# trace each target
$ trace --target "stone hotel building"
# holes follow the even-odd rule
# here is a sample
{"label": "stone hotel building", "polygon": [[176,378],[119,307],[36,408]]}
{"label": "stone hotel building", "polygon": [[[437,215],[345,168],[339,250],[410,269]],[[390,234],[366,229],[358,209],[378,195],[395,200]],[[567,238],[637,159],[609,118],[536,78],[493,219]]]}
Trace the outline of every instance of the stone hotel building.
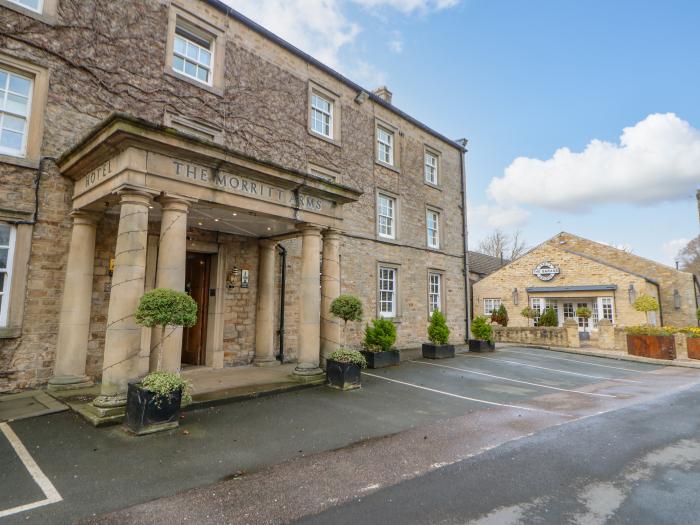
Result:
{"label": "stone hotel building", "polygon": [[[383,316],[396,322],[399,347],[416,347],[425,340],[428,316],[436,307],[445,312],[454,342],[464,341],[466,329],[463,144],[452,141],[394,107],[387,88],[369,92],[216,0],[0,0],[0,392],[44,385],[62,389],[101,381],[101,394],[93,403],[98,412],[123,405],[127,381],[145,375],[154,365],[150,353],[155,335],[135,323],[133,314],[143,292],[158,286],[188,291],[200,306],[199,323],[165,340],[164,368],[177,371],[183,364],[215,368],[295,362],[299,379],[320,377],[323,356],[340,344],[340,324],[327,313],[331,300],[343,292],[362,298],[366,319]],[[360,342],[363,325],[359,323],[348,334],[353,345]]]}

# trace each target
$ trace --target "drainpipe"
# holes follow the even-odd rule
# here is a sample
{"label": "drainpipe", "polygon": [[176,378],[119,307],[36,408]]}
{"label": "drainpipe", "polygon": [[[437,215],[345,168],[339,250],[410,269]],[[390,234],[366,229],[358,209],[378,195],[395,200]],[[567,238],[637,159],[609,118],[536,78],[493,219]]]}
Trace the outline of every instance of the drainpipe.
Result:
{"label": "drainpipe", "polygon": [[466,162],[466,158],[468,139],[465,138],[455,141],[462,145],[463,150],[460,156],[461,174],[462,204],[463,235],[464,265],[464,279],[466,310],[466,327],[465,342],[470,338],[471,322],[471,312],[472,308],[471,301],[471,294],[469,276],[468,230],[467,215],[467,185]]}
{"label": "drainpipe", "polygon": [[280,252],[281,258],[281,272],[280,295],[279,318],[278,336],[279,340],[279,354],[275,357],[282,363],[284,363],[284,343],[285,321],[285,306],[286,272],[286,267],[287,251],[285,247],[278,243],[277,247]]}
{"label": "drainpipe", "polygon": [[8,221],[14,225],[35,225],[38,219],[39,203],[39,195],[40,185],[44,170],[44,163],[48,160],[55,161],[56,157],[41,157],[39,163],[37,174],[34,181],[34,212],[31,220]]}

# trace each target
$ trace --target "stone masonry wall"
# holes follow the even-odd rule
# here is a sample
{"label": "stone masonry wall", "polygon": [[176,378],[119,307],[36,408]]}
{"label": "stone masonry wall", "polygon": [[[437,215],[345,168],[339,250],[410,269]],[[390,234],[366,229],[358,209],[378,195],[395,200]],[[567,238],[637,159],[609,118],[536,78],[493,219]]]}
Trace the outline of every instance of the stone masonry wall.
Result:
{"label": "stone masonry wall", "polygon": [[[416,345],[424,340],[427,321],[427,268],[443,269],[447,319],[455,341],[463,340],[465,310],[462,270],[460,151],[372,101],[357,105],[354,90],[199,0],[181,0],[183,7],[223,28],[227,37],[225,60],[227,72],[222,93],[216,94],[164,72],[169,4],[158,0],[61,0],[56,25],[50,25],[0,6],[0,50],[14,58],[47,69],[50,81],[45,114],[31,116],[45,120],[41,155],[57,158],[112,112],[123,112],[160,124],[166,111],[196,118],[222,128],[226,146],[265,161],[306,172],[312,163],[337,172],[337,181],[365,191],[359,202],[345,206],[343,228],[348,232],[342,252],[343,291],[360,294],[369,317],[376,314],[376,260],[401,264],[399,292],[402,316],[398,321],[399,345]],[[58,174],[53,161],[48,159],[40,182],[38,223],[34,225],[22,337],[0,340],[0,392],[43,385],[52,374],[58,319],[63,287],[70,229],[72,182]],[[254,347],[255,284],[257,277],[257,249],[250,241],[235,240],[228,263],[251,265],[251,288],[227,296],[225,339],[226,365],[249,363]],[[99,224],[93,288],[93,308],[87,366],[89,374],[99,377],[109,292],[108,264],[114,253],[115,217],[107,216]],[[307,128],[307,101],[310,80],[339,95],[341,114],[341,144],[332,144],[311,135]],[[0,208],[32,212],[37,167],[22,167],[7,159],[0,159]],[[285,346],[288,358],[295,356],[300,242],[294,240],[283,243],[290,246],[287,277]],[[399,195],[399,235],[395,243],[379,242],[376,237],[375,208],[377,187]],[[374,134],[376,117],[397,127],[399,170],[390,170],[374,162]],[[435,252],[426,249],[425,219],[427,205],[441,209],[442,250]],[[423,152],[426,145],[440,152],[440,189],[423,183]],[[353,328],[353,341],[359,341],[361,324]]]}

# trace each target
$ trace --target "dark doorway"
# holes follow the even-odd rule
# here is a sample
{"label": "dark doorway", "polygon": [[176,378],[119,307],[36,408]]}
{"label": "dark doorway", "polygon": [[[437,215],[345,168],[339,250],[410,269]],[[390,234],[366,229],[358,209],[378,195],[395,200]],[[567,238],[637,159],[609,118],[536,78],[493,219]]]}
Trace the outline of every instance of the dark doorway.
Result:
{"label": "dark doorway", "polygon": [[192,365],[205,365],[206,337],[207,329],[208,307],[211,256],[209,254],[187,253],[186,276],[186,290],[196,302],[198,306],[198,319],[197,324],[189,328],[185,328],[183,332],[182,363]]}

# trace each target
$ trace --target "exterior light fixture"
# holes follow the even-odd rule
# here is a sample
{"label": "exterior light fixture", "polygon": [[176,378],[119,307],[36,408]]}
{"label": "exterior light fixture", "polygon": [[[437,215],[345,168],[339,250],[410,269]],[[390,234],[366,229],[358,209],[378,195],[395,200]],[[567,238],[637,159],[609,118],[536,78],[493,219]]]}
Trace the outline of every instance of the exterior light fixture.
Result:
{"label": "exterior light fixture", "polygon": [[628,289],[629,303],[632,304],[634,303],[637,297],[637,293],[633,284],[630,284]]}
{"label": "exterior light fixture", "polygon": [[361,92],[356,95],[355,99],[355,103],[362,104],[367,101],[369,97],[368,93],[364,91],[359,91]]}
{"label": "exterior light fixture", "polygon": [[674,289],[673,296],[674,304],[674,308],[678,311],[681,307],[681,297],[679,292],[678,289]]}
{"label": "exterior light fixture", "polygon": [[513,304],[517,306],[519,302],[519,298],[518,289],[516,288],[514,288],[512,292],[512,300]]}

